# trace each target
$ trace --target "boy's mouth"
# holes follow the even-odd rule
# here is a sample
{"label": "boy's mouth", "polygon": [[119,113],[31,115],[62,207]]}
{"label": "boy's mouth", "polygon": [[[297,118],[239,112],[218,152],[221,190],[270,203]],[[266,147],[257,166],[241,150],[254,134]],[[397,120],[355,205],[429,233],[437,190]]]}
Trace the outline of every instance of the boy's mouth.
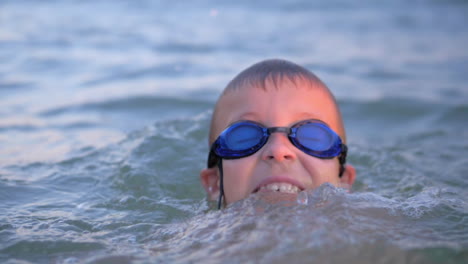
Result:
{"label": "boy's mouth", "polygon": [[291,184],[287,183],[273,183],[260,187],[257,191],[257,192],[268,191],[273,191],[285,193],[290,193],[297,194],[300,190],[300,188]]}
{"label": "boy's mouth", "polygon": [[273,181],[269,180],[260,185],[255,189],[254,189],[253,193],[262,192],[279,192],[283,193],[296,194],[305,189],[299,186],[301,185],[293,183],[282,181]]}

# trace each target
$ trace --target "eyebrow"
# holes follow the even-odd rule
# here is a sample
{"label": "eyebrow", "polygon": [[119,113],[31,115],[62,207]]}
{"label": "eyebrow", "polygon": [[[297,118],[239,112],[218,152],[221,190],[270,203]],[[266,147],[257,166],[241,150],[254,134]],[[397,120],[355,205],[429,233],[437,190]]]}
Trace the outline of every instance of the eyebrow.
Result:
{"label": "eyebrow", "polygon": [[251,116],[253,119],[257,119],[258,120],[259,119],[257,114],[254,112],[248,112],[246,113],[245,113],[239,116],[240,119],[238,120],[248,120]]}
{"label": "eyebrow", "polygon": [[[295,115],[294,121],[290,124],[294,124],[301,121],[311,119],[319,121],[330,127],[330,124],[319,118],[315,115],[309,112],[300,112],[302,113]],[[240,121],[254,121],[257,123],[261,124],[264,122],[260,122],[260,118],[258,116],[255,112],[248,112],[238,116],[240,117],[236,121],[228,123],[228,127],[235,123],[239,122]]]}
{"label": "eyebrow", "polygon": [[301,118],[297,118],[299,119],[294,122],[298,122],[304,120],[311,119],[319,121],[331,128],[331,125],[327,122],[323,120],[317,116],[313,114],[307,112],[303,112],[298,115]]}

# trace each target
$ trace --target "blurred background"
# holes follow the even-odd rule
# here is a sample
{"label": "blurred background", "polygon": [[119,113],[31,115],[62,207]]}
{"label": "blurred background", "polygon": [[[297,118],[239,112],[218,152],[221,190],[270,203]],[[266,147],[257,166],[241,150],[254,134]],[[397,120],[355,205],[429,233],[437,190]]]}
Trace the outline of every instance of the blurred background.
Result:
{"label": "blurred background", "polygon": [[[368,215],[362,222],[373,220],[376,230],[396,214],[401,232],[394,238],[395,230],[363,237],[363,242],[385,237],[382,247],[390,242],[392,250],[369,257],[369,264],[386,255],[392,260],[409,259],[450,263],[467,260],[468,236],[467,176],[468,166],[468,103],[468,2],[463,0],[321,1],[245,1],[223,2],[208,0],[189,1],[111,0],[0,0],[0,260],[15,263],[74,263],[108,261],[134,262],[179,260],[185,255],[184,263],[199,260],[202,255],[214,255],[215,260],[221,260],[236,233],[257,234],[251,228],[231,229],[212,227],[232,224],[228,217],[221,218],[218,211],[203,218],[209,207],[197,176],[206,163],[208,126],[213,105],[222,89],[238,72],[254,63],[267,58],[283,58],[304,66],[320,77],[337,97],[345,119],[350,149],[350,161],[359,169],[353,197],[391,214],[379,214],[354,204],[351,198],[342,200],[358,214]],[[288,230],[305,248],[300,260],[327,246],[326,242],[341,237],[339,231],[326,229],[330,237],[305,237],[299,228]],[[256,259],[276,247],[255,239],[250,245],[233,249],[227,255]],[[349,258],[368,251],[379,252],[377,248],[359,242],[364,229],[346,236],[356,238],[359,251],[344,254]],[[276,237],[278,256],[294,256],[295,251]],[[195,234],[210,232],[214,235],[195,242],[187,238],[187,222]],[[157,255],[149,248],[168,243]],[[334,254],[322,254],[314,260],[324,260]],[[210,247],[215,236],[220,246]],[[332,216],[328,222],[343,223]],[[259,251],[250,253],[252,243]],[[339,240],[347,246],[356,244]],[[276,255],[262,261],[276,259]],[[212,223],[209,228],[201,223]]]}

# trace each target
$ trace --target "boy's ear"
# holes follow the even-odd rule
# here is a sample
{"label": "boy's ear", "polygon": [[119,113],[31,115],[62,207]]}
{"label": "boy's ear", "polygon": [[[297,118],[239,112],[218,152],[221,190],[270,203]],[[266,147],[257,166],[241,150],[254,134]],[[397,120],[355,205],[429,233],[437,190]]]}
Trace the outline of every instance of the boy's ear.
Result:
{"label": "boy's ear", "polygon": [[215,168],[209,168],[203,169],[200,173],[200,178],[201,182],[207,193],[208,199],[212,201],[216,201],[218,198],[220,193],[219,180],[219,176],[217,167],[213,167]]}
{"label": "boy's ear", "polygon": [[341,177],[340,178],[340,183],[345,187],[349,189],[351,189],[352,186],[355,180],[356,175],[356,171],[355,169],[352,165],[348,164],[346,164],[345,167],[345,169]]}

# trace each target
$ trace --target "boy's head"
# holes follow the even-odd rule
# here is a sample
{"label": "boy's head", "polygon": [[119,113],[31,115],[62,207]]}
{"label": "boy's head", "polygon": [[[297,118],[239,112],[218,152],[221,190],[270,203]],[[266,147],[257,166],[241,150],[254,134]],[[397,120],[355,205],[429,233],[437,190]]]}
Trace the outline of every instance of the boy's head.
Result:
{"label": "boy's head", "polygon": [[201,181],[207,192],[209,199],[214,200],[223,195],[225,205],[243,199],[255,192],[283,192],[295,194],[299,191],[315,188],[327,182],[340,186],[351,186],[355,177],[355,169],[350,165],[344,164],[346,153],[346,137],[341,115],[334,97],[326,86],[312,73],[299,65],[283,60],[265,60],[254,65],[241,72],[230,82],[221,95],[215,107],[212,117],[209,138],[210,146],[216,143],[211,149],[208,167],[200,172]]}

